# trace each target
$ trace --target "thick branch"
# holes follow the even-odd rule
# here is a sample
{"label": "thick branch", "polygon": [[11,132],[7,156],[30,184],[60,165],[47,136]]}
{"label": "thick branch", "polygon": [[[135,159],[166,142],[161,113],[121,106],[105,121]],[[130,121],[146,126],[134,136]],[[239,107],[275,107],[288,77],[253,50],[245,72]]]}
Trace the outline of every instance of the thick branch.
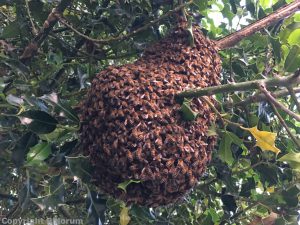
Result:
{"label": "thick branch", "polygon": [[189,5],[194,1],[191,0],[186,3],[182,4],[171,10],[166,13],[158,18],[151,21],[147,24],[127,34],[109,38],[105,39],[95,39],[88,36],[82,33],[76,29],[65,20],[61,15],[61,13],[57,13],[56,16],[58,19],[59,17],[59,21],[71,30],[78,35],[86,39],[95,43],[103,44],[107,44],[116,41],[121,41],[131,37],[142,31],[146,30],[147,29],[153,25],[168,17],[184,8],[185,7]]}
{"label": "thick branch", "polygon": [[185,91],[178,94],[177,96],[183,98],[198,97],[208,95],[212,95],[220,93],[228,92],[241,91],[245,91],[253,89],[258,89],[258,85],[262,83],[267,87],[273,87],[277,86],[286,87],[290,86],[292,84],[299,84],[300,82],[300,76],[298,73],[296,74],[284,77],[280,77],[265,79],[249,81],[238,83],[234,83],[204,88],[198,88]]}
{"label": "thick branch", "polygon": [[295,0],[294,2],[287,5],[277,10],[271,14],[260,20],[250,25],[249,25],[242,29],[217,41],[216,42],[216,43],[220,50],[232,47],[244,38],[249,36],[262,29],[288,16],[289,16],[298,10],[300,6],[300,0]]}
{"label": "thick branch", "polygon": [[28,45],[25,49],[22,55],[20,56],[20,60],[24,63],[35,55],[39,47],[43,42],[56,23],[57,23],[58,19],[55,15],[58,13],[63,13],[66,8],[71,4],[72,0],[62,0],[58,6],[52,10],[52,11],[49,15],[46,21],[45,21],[41,30],[33,40]]}

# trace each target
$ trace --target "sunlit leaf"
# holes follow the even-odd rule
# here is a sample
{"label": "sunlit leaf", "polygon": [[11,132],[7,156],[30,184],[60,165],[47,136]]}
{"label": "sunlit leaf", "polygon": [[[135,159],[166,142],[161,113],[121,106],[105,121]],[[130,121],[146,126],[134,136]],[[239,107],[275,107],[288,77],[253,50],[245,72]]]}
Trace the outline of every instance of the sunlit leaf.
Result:
{"label": "sunlit leaf", "polygon": [[120,225],[128,225],[131,219],[128,213],[129,212],[129,208],[128,208],[124,206],[121,211],[120,216]]}
{"label": "sunlit leaf", "polygon": [[184,119],[188,121],[192,121],[195,120],[198,114],[198,113],[193,111],[190,106],[190,101],[186,99],[185,99],[181,106],[181,109],[180,109],[182,113]]}
{"label": "sunlit leaf", "polygon": [[43,143],[38,143],[38,144],[30,148],[30,150],[27,154],[27,165],[32,166],[37,165],[44,161],[47,157],[48,158],[51,153],[51,148],[50,144],[46,142],[41,142]]}
{"label": "sunlit leaf", "polygon": [[300,170],[300,153],[292,152],[290,152],[278,159],[278,161],[280,161],[287,162],[293,169]]}
{"label": "sunlit leaf", "polygon": [[292,31],[289,36],[288,39],[288,43],[291,45],[299,45],[300,43],[300,29],[295,29],[297,30]]}
{"label": "sunlit leaf", "polygon": [[287,72],[294,72],[299,68],[300,62],[300,47],[297,45],[293,45],[290,51],[289,51],[285,61],[284,67]]}
{"label": "sunlit leaf", "polygon": [[256,128],[258,127],[247,128],[241,127],[242,129],[247,130],[255,137],[256,141],[256,146],[260,147],[263,151],[271,151],[275,153],[276,155],[281,151],[275,145],[275,141],[277,134],[275,133],[265,131],[261,131]]}
{"label": "sunlit leaf", "polygon": [[126,189],[129,184],[134,183],[139,183],[142,181],[136,180],[129,180],[124,182],[123,182],[119,184],[118,183],[118,188],[119,188],[126,192]]}
{"label": "sunlit leaf", "polygon": [[219,145],[219,149],[218,153],[221,159],[230,165],[232,165],[232,164],[234,160],[231,149],[231,145],[233,142],[233,141],[229,133],[227,132],[225,132],[223,136]]}

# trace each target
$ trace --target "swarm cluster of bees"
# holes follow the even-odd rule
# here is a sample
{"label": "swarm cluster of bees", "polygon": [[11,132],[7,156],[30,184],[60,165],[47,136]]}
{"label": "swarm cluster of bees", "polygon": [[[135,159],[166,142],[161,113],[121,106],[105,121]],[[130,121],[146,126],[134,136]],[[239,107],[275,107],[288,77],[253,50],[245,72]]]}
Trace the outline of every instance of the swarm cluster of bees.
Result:
{"label": "swarm cluster of bees", "polygon": [[[116,67],[110,67],[98,74],[94,80],[86,98],[81,104],[81,118],[83,122],[80,130],[82,152],[90,157],[91,162],[94,167],[93,181],[103,192],[125,201],[128,205],[133,203],[153,207],[173,203],[181,198],[192,188],[196,185],[211,158],[211,153],[215,143],[215,137],[206,135],[208,128],[215,120],[215,115],[207,104],[196,98],[191,101],[191,109],[199,114],[194,121],[185,121],[180,110],[181,104],[176,101],[175,95],[184,90],[195,87],[205,87],[219,84],[219,76],[221,68],[221,62],[214,43],[206,38],[199,29],[193,27],[194,41],[194,48],[189,44],[186,24],[180,24],[170,35],[146,49],[142,57],[134,63]],[[127,186],[125,191],[117,187],[120,183],[135,180]]]}

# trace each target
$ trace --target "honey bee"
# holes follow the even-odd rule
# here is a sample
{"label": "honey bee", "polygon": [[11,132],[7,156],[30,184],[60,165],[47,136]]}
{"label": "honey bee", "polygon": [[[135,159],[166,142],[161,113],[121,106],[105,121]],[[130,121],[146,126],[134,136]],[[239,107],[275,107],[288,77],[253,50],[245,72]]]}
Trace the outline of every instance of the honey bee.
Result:
{"label": "honey bee", "polygon": [[173,167],[169,170],[171,171],[169,171],[173,178],[177,178],[180,172],[180,170],[176,169],[178,168]]}
{"label": "honey bee", "polygon": [[192,171],[190,170],[188,170],[187,173],[188,178],[192,177],[193,175]]}
{"label": "honey bee", "polygon": [[140,179],[144,181],[148,178],[145,168],[144,167],[141,173],[140,178]]}
{"label": "honey bee", "polygon": [[117,139],[113,142],[112,147],[115,149],[119,148],[118,147],[118,139]]}
{"label": "honey bee", "polygon": [[103,147],[103,151],[109,156],[111,156],[111,153],[108,147],[104,146]]}
{"label": "honey bee", "polygon": [[198,159],[199,155],[199,151],[197,149],[194,153],[194,157]]}
{"label": "honey bee", "polygon": [[133,155],[131,151],[129,150],[127,150],[126,155],[129,162],[133,162]]}
{"label": "honey bee", "polygon": [[142,161],[143,160],[142,155],[142,148],[138,148],[135,152],[135,155],[136,159],[139,159],[137,160]]}
{"label": "honey bee", "polygon": [[143,146],[144,149],[151,149],[151,144],[149,140],[147,140],[147,141]]}
{"label": "honey bee", "polygon": [[190,186],[194,186],[196,183],[197,182],[194,176],[190,176],[192,177],[189,177],[189,184]]}
{"label": "honey bee", "polygon": [[188,166],[185,164],[183,164],[183,166],[181,168],[182,173],[185,174],[186,174],[188,170]]}
{"label": "honey bee", "polygon": [[155,158],[156,154],[156,150],[152,148],[150,149],[151,157]]}
{"label": "honey bee", "polygon": [[188,156],[184,158],[184,162],[186,163],[190,163],[192,157],[193,156],[189,155]]}
{"label": "honey bee", "polygon": [[169,172],[168,169],[164,169],[162,172],[163,176],[166,176],[167,177]]}
{"label": "honey bee", "polygon": [[175,160],[173,159],[171,159],[166,162],[166,166],[169,168],[170,167],[173,165]]}
{"label": "honey bee", "polygon": [[196,160],[196,161],[192,163],[192,165],[194,168],[198,167],[200,163],[199,160]]}
{"label": "honey bee", "polygon": [[129,168],[130,171],[134,172],[138,170],[138,169],[137,165],[131,165]]}
{"label": "honey bee", "polygon": [[168,177],[164,176],[162,176],[160,180],[160,183],[164,184],[167,183]]}

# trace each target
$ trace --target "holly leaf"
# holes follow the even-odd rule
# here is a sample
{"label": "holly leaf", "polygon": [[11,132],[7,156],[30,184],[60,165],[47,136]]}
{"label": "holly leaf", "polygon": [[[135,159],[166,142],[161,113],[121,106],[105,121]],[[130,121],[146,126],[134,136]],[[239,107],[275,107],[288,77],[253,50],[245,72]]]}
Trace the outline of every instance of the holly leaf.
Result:
{"label": "holly leaf", "polygon": [[128,225],[129,223],[131,218],[130,217],[128,213],[129,212],[129,208],[128,208],[124,206],[121,211],[120,216],[120,225]]}
{"label": "holly leaf", "polygon": [[233,141],[229,133],[230,132],[225,132],[221,141],[219,145],[219,150],[218,152],[221,159],[223,161],[229,164],[229,165],[233,165],[232,164],[234,160],[231,149],[231,144],[232,146]]}
{"label": "holly leaf", "polygon": [[45,142],[42,142],[30,148],[30,150],[27,154],[27,165],[29,166],[33,166],[38,165],[43,162],[46,158],[48,158],[51,153],[51,147],[49,143]]}
{"label": "holly leaf", "polygon": [[291,152],[287,154],[278,159],[278,161],[287,162],[292,168],[296,170],[300,170],[300,153]]}
{"label": "holly leaf", "polygon": [[190,106],[190,101],[188,99],[184,99],[184,100],[181,106],[181,109],[180,109],[182,113],[183,117],[183,119],[187,121],[191,121],[195,120],[198,114],[198,113],[193,111]]}
{"label": "holly leaf", "polygon": [[271,151],[275,153],[277,156],[280,151],[275,145],[275,141],[277,134],[275,133],[265,131],[261,131],[256,128],[258,127],[246,128],[245,128],[241,126],[242,129],[247,130],[253,135],[256,140],[256,146],[260,147],[263,151]]}
{"label": "holly leaf", "polygon": [[189,41],[189,45],[192,47],[196,46],[195,45],[194,40],[194,36],[192,26],[192,21],[190,18],[188,21],[188,26],[187,30],[189,35],[188,39]]}
{"label": "holly leaf", "polygon": [[124,182],[123,182],[119,184],[118,183],[118,188],[124,190],[125,193],[126,191],[126,189],[129,184],[134,183],[139,183],[142,181],[136,180],[128,180]]}

